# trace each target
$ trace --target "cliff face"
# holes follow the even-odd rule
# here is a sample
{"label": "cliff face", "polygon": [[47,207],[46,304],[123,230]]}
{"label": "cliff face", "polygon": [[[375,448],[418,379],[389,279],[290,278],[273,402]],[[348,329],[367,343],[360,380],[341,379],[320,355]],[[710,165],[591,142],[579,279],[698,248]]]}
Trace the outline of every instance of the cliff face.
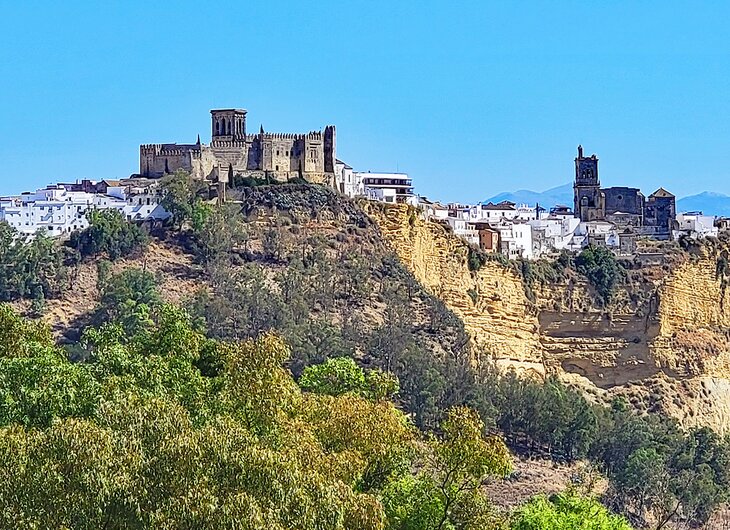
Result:
{"label": "cliff face", "polygon": [[421,283],[461,318],[474,343],[477,354],[489,356],[500,367],[540,376],[555,374],[601,400],[622,394],[641,411],[670,413],[686,425],[704,424],[725,433],[730,425],[730,309],[725,298],[725,281],[718,272],[718,258],[710,252],[682,260],[665,270],[642,270],[636,273],[607,309],[593,302],[590,286],[583,279],[574,275],[558,283],[535,286],[529,298],[521,275],[496,261],[488,261],[476,272],[468,268],[468,246],[440,224],[424,221],[405,206],[382,207],[375,205],[365,207],[379,226],[384,238]]}
{"label": "cliff face", "polygon": [[544,375],[545,371],[539,333],[539,323],[535,313],[526,302],[523,284],[519,277],[499,264],[487,262],[478,272],[470,271],[467,264],[468,248],[463,241],[447,233],[443,225],[423,221],[405,207],[397,206],[386,208],[365,204],[364,208],[378,224],[385,240],[390,243],[401,260],[423,286],[440,299],[464,322],[465,328],[474,342],[476,354],[491,356],[499,365]]}

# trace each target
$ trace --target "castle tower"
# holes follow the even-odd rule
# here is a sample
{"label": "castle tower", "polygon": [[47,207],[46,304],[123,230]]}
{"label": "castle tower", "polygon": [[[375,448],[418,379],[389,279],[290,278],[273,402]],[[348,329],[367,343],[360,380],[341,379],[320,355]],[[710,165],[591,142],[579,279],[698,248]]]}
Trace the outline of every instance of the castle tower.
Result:
{"label": "castle tower", "polygon": [[213,146],[224,142],[240,142],[245,141],[246,133],[246,117],[247,111],[243,109],[216,109],[211,110],[212,142]]}
{"label": "castle tower", "polygon": [[578,145],[578,155],[575,159],[574,204],[574,213],[582,221],[589,221],[604,218],[602,194],[600,188],[600,183],[598,175],[598,159],[594,153],[589,157],[585,157],[583,153],[583,147]]}

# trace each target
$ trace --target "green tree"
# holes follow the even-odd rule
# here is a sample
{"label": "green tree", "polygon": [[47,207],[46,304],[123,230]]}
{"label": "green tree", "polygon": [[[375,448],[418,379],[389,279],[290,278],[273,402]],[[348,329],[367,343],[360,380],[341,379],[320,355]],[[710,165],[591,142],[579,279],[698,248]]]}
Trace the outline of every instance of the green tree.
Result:
{"label": "green tree", "polygon": [[502,440],[496,437],[483,438],[484,425],[476,412],[466,407],[456,407],[447,411],[447,415],[441,426],[444,435],[432,440],[432,455],[430,459],[430,465],[436,486],[443,503],[443,510],[437,529],[444,528],[455,509],[462,503],[474,495],[485,479],[490,476],[505,476],[511,469],[511,460],[507,449]]}
{"label": "green tree", "polygon": [[303,372],[298,384],[305,390],[316,393],[336,396],[347,393],[351,393],[370,399],[377,400],[389,398],[397,392],[398,388],[397,378],[378,369],[370,370],[364,370],[358,366],[353,359],[346,357],[331,358],[321,364],[308,366]]}
{"label": "green tree", "polygon": [[215,206],[207,205],[201,205],[198,209],[206,212],[198,218],[194,218],[192,225],[195,241],[196,253],[205,264],[217,260],[225,262],[230,262],[234,251],[245,247],[248,237],[240,212],[240,208],[233,205],[224,204]]}
{"label": "green tree", "polygon": [[197,226],[201,226],[205,222],[206,216],[210,211],[203,203],[203,199],[207,191],[207,185],[204,181],[195,179],[188,173],[183,170],[178,170],[173,174],[165,176],[161,181],[161,188],[163,192],[163,197],[161,204],[172,216],[173,224],[179,229],[187,222],[193,221]]}
{"label": "green tree", "polygon": [[619,516],[610,514],[597,500],[579,496],[571,492],[567,492],[547,498],[543,496],[535,497],[517,511],[514,515],[510,526],[511,530],[573,530],[577,529],[596,530],[631,530],[630,526],[626,520]]}
{"label": "green tree", "polygon": [[93,208],[87,214],[89,226],[82,231],[72,233],[68,244],[78,251],[81,256],[98,255],[104,253],[112,260],[114,260],[140,250],[145,247],[149,238],[139,226],[126,220],[121,212],[111,209],[98,210]]}
{"label": "green tree", "polygon": [[153,274],[138,268],[129,268],[115,274],[110,273],[108,267],[102,263],[99,267],[99,289],[101,294],[96,316],[97,321],[104,322],[118,322],[130,337],[139,332],[150,327],[152,323],[151,316],[151,311],[161,304],[157,280]]}
{"label": "green tree", "polygon": [[604,303],[608,303],[613,295],[616,285],[624,278],[625,272],[622,266],[618,262],[614,254],[607,247],[593,246],[589,246],[580,253],[575,259],[576,271],[585,276],[594,287]]}

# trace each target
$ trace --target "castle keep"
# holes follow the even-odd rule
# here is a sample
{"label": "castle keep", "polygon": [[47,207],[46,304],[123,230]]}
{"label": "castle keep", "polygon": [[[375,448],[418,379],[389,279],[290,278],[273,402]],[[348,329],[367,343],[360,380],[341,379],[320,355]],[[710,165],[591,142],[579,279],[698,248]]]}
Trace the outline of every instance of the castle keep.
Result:
{"label": "castle keep", "polygon": [[225,182],[235,175],[272,178],[283,181],[300,176],[312,182],[333,184],[336,158],[336,138],[334,126],[326,126],[323,131],[313,131],[305,134],[267,133],[262,126],[257,134],[248,134],[246,128],[246,109],[219,109],[211,111],[211,144],[202,144],[199,136],[196,144],[148,144],[140,146],[140,175],[147,177],[158,177],[182,169],[189,172],[196,178]]}
{"label": "castle keep", "polygon": [[625,230],[644,235],[650,235],[662,238],[670,236],[676,216],[675,196],[661,187],[647,198],[637,188],[619,187],[601,188],[598,173],[598,159],[595,154],[588,157],[584,156],[582,146],[578,146],[578,155],[575,159],[574,204],[575,215],[583,222],[596,221],[608,221]]}

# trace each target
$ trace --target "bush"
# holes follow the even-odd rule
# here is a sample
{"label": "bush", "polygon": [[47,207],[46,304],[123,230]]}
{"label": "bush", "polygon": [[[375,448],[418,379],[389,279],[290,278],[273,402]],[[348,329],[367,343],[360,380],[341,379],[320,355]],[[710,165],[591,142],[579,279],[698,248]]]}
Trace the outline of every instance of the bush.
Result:
{"label": "bush", "polygon": [[345,357],[330,359],[321,364],[309,366],[305,368],[299,381],[299,385],[305,390],[321,394],[336,396],[347,393],[351,393],[371,399],[383,399],[393,396],[398,390],[398,380],[392,375],[377,369],[364,371],[351,358]]}
{"label": "bush", "polygon": [[91,256],[106,253],[112,261],[142,248],[148,243],[148,236],[138,225],[128,222],[118,210],[92,210],[87,214],[89,221],[89,227],[82,231],[72,233],[69,243],[71,247],[77,250],[81,256]]}
{"label": "bush", "polygon": [[518,510],[514,517],[510,526],[510,530],[571,530],[578,529],[603,530],[631,530],[631,526],[622,517],[610,514],[597,500],[579,496],[571,492],[567,492],[547,498],[543,496],[534,497],[529,503]]}
{"label": "bush", "polygon": [[485,255],[482,251],[477,248],[470,245],[468,248],[468,254],[467,259],[468,267],[470,271],[477,271],[486,263],[486,259]]}
{"label": "bush", "polygon": [[593,286],[605,304],[611,301],[616,285],[625,277],[625,270],[616,259],[615,255],[611,251],[604,247],[589,246],[580,253],[575,259],[575,264],[577,272],[585,276]]}

